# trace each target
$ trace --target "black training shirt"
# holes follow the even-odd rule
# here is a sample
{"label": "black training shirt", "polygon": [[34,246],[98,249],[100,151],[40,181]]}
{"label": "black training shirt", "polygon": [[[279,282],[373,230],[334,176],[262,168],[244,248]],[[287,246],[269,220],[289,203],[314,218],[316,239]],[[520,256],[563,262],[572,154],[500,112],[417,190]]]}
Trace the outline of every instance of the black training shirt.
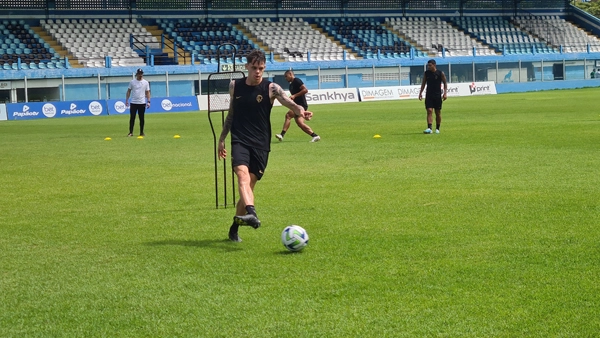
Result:
{"label": "black training shirt", "polygon": [[271,129],[270,118],[272,106],[269,95],[269,86],[271,82],[263,79],[260,84],[253,86],[246,85],[246,79],[237,79],[235,82],[233,99],[233,119],[231,129],[231,143],[240,143],[261,150],[270,151]]}
{"label": "black training shirt", "polygon": [[442,70],[437,70],[434,72],[427,70],[424,74],[426,81],[427,86],[426,91],[426,96],[442,96],[442,91],[441,87],[442,83]]}
{"label": "black training shirt", "polygon": [[[296,77],[291,81],[289,86],[289,90],[292,95],[299,93],[301,90],[301,88],[304,84],[302,80],[297,77]],[[305,95],[300,95],[302,96],[295,97],[294,102],[299,105],[305,108],[308,106],[307,103]]]}

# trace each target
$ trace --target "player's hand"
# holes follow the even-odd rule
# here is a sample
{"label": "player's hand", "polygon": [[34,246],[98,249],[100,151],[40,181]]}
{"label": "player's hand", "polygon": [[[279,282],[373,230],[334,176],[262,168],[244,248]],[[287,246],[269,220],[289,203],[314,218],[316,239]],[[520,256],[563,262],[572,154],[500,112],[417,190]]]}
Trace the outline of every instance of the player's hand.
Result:
{"label": "player's hand", "polygon": [[313,113],[309,111],[305,111],[303,116],[305,120],[310,121],[313,116]]}
{"label": "player's hand", "polygon": [[147,108],[150,108],[150,102],[147,102],[146,105]]}
{"label": "player's hand", "polygon": [[223,142],[219,142],[218,149],[218,156],[219,160],[221,159],[225,159],[227,156],[227,151],[225,148],[225,143]]}
{"label": "player's hand", "polygon": [[447,99],[447,95],[448,94],[444,93],[442,99],[443,97],[443,101],[445,101]]}
{"label": "player's hand", "polygon": [[129,104],[127,100],[125,102],[125,106],[128,107],[129,107]]}
{"label": "player's hand", "polygon": [[421,102],[422,98],[422,93],[420,93],[418,97],[418,98]]}

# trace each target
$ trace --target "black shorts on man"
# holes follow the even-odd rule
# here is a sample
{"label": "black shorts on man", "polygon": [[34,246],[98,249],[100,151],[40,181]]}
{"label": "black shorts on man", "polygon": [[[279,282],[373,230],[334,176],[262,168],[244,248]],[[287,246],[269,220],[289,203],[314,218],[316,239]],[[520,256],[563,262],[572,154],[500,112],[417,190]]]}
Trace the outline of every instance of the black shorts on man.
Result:
{"label": "black shorts on man", "polygon": [[442,109],[442,100],[441,96],[433,95],[435,96],[426,96],[425,103],[426,110],[431,108],[434,109]]}
{"label": "black shorts on man", "polygon": [[262,150],[249,147],[241,143],[232,143],[231,147],[232,167],[235,167],[240,165],[244,165],[249,168],[249,172],[254,174],[259,181],[261,179],[266,169],[268,162],[269,155],[269,151]]}

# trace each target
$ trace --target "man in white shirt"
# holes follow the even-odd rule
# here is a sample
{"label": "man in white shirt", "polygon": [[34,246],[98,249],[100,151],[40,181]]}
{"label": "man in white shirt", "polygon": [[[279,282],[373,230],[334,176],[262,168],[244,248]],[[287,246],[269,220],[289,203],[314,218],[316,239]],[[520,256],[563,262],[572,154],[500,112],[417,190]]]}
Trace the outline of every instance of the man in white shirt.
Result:
{"label": "man in white shirt", "polygon": [[[135,123],[136,114],[139,114],[140,124],[140,136],[145,136],[144,131],[145,117],[145,110],[150,107],[150,89],[148,81],[143,78],[143,71],[141,68],[136,71],[136,78],[130,82],[126,95],[125,105],[129,107],[131,103],[130,111],[129,136],[133,136],[133,131]],[[131,95],[131,102],[129,100]]]}

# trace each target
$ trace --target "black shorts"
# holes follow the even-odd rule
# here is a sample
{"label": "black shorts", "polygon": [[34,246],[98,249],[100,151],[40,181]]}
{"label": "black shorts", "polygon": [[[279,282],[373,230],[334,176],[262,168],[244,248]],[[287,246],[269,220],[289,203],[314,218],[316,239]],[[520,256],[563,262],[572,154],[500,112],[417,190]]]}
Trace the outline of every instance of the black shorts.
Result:
{"label": "black shorts", "polygon": [[442,108],[442,97],[437,95],[432,95],[434,96],[426,96],[425,103],[426,110],[427,109],[432,108],[441,110]]}
{"label": "black shorts", "polygon": [[232,168],[240,165],[244,165],[249,168],[249,172],[255,175],[259,181],[262,177],[267,166],[269,154],[269,151],[255,149],[240,143],[235,143],[231,145]]}

